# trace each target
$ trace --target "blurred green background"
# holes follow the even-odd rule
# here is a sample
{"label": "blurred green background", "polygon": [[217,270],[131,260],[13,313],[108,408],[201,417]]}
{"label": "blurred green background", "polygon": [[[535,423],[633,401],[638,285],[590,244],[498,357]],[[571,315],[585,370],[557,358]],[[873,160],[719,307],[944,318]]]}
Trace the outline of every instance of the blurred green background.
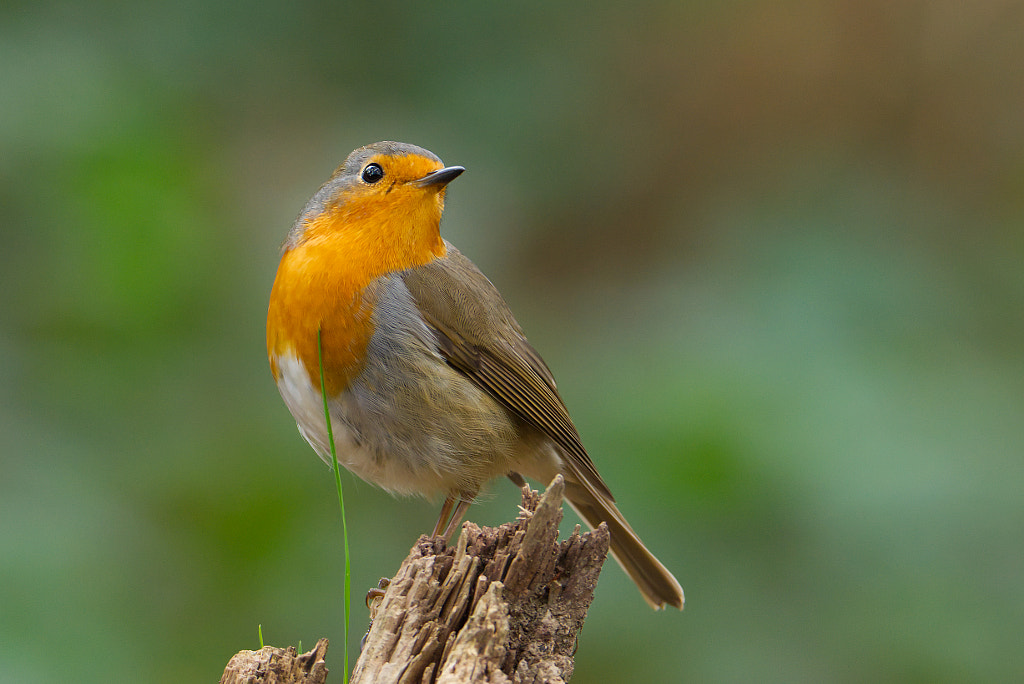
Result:
{"label": "blurred green background", "polygon": [[[553,369],[592,455],[634,526],[687,590],[687,610],[654,614],[615,565],[607,565],[577,652],[577,681],[939,682],[1024,680],[1024,9],[1014,2],[809,2],[237,3],[209,0],[66,3],[13,1],[0,10],[0,678],[12,682],[215,682],[231,654],[257,645],[257,624],[275,646],[331,638],[332,681],[342,680],[342,550],[332,476],[300,437],[271,380],[264,352],[265,311],[281,241],[303,203],[352,148],[384,138],[416,143],[469,170],[451,187],[443,232],[492,277]],[[346,474],[357,639],[366,623],[361,594],[398,563],[436,515],[437,503],[394,499]],[[515,516],[515,487],[500,481],[469,517],[491,525]]]}

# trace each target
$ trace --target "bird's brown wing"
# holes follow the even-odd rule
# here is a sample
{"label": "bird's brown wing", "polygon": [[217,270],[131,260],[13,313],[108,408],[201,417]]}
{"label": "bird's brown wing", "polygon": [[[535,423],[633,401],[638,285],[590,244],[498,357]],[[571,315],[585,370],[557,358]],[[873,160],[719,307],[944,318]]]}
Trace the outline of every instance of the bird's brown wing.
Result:
{"label": "bird's brown wing", "polygon": [[569,471],[609,499],[615,500],[597,472],[557,391],[553,376],[541,357],[530,344],[498,291],[473,263],[448,243],[446,256],[402,273],[401,277],[413,296],[426,323],[433,329],[442,354],[450,365],[463,373],[519,417],[545,434],[559,446],[566,457]]}

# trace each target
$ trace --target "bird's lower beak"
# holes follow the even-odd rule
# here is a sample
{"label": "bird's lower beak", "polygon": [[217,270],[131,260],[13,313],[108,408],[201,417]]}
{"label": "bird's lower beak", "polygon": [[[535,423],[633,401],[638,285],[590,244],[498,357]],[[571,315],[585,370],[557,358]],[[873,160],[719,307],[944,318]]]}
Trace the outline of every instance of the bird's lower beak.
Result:
{"label": "bird's lower beak", "polygon": [[445,186],[466,170],[461,166],[449,166],[430,173],[423,177],[411,182],[415,185],[420,187]]}

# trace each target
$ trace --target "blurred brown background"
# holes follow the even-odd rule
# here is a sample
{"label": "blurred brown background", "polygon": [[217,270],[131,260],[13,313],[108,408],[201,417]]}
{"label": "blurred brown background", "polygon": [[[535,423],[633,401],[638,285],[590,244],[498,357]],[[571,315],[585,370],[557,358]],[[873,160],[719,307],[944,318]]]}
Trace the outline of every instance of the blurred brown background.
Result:
{"label": "blurred brown background", "polygon": [[[494,280],[553,369],[591,453],[633,524],[687,590],[685,612],[653,614],[614,564],[607,565],[579,645],[575,681],[834,682],[1018,681],[1024,678],[1024,500],[1024,6],[1016,2],[430,3],[16,2],[0,13],[0,682],[214,682],[232,653],[257,645],[257,625],[276,646],[331,638],[332,681],[341,681],[342,561],[340,523],[330,473],[301,439],[270,378],[264,351],[264,317],[281,241],[303,203],[353,147],[384,138],[420,144],[469,171],[451,187],[443,232]],[[394,568],[436,515],[436,503],[394,499],[345,474],[355,598],[352,654],[365,623],[362,593]],[[516,489],[501,481],[469,517],[490,525],[515,516]]]}

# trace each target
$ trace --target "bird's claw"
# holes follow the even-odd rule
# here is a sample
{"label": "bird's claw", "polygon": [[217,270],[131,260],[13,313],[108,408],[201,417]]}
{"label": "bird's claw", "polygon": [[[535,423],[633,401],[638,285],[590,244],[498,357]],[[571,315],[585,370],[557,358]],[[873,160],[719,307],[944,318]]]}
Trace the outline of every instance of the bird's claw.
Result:
{"label": "bird's claw", "polygon": [[391,581],[389,578],[381,578],[378,583],[378,586],[368,590],[366,595],[365,602],[370,615],[370,622],[366,632],[363,636],[360,642],[360,652],[362,651],[370,632],[384,596]]}
{"label": "bird's claw", "polygon": [[391,581],[389,578],[381,578],[378,583],[378,586],[368,590],[366,595],[365,602],[367,608],[370,612],[371,622],[375,616],[381,602]]}

